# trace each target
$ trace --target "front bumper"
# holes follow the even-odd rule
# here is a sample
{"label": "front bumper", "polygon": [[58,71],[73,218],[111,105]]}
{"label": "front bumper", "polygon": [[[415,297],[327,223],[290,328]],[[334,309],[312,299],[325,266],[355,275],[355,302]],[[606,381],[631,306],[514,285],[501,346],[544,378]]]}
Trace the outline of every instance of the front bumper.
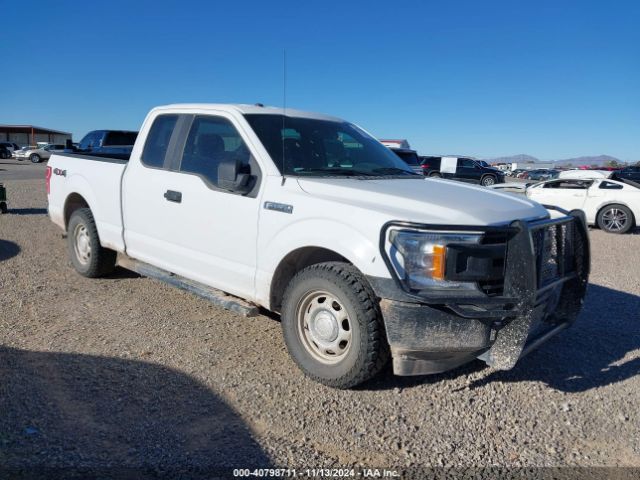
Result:
{"label": "front bumper", "polygon": [[569,325],[575,320],[581,308],[588,280],[590,262],[588,236],[584,215],[578,212],[559,219],[530,222],[516,221],[507,228],[510,232],[506,245],[504,276],[500,286],[492,285],[474,295],[425,298],[403,288],[398,280],[369,278],[376,294],[381,298],[380,305],[393,358],[394,373],[398,375],[412,375],[438,373],[456,367],[478,357],[497,369],[510,370],[519,359]]}

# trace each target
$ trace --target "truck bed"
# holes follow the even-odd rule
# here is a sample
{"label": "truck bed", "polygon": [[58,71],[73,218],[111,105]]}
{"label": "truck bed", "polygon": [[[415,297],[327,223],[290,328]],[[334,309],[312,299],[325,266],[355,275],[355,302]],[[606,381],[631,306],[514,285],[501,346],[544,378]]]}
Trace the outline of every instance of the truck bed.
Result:
{"label": "truck bed", "polygon": [[48,165],[50,179],[49,188],[49,214],[53,222],[66,230],[67,219],[65,213],[69,202],[85,203],[90,208],[95,219],[102,245],[116,251],[124,251],[123,229],[121,207],[121,182],[130,154],[113,155],[99,154],[56,153],[51,156]]}

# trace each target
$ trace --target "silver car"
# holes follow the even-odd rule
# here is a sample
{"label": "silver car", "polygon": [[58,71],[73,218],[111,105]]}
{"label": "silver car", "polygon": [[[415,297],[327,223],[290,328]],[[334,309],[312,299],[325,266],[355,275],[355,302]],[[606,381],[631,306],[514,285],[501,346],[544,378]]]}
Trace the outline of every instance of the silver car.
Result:
{"label": "silver car", "polygon": [[14,153],[16,159],[20,161],[28,159],[33,163],[39,163],[48,160],[53,153],[56,152],[64,151],[66,145],[58,144],[50,144],[43,146],[35,146],[24,147]]}

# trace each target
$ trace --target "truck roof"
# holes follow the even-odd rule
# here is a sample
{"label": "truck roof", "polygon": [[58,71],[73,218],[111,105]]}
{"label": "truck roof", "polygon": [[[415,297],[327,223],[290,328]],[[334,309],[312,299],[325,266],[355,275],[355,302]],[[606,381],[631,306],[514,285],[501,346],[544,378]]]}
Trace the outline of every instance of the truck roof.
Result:
{"label": "truck roof", "polygon": [[295,117],[333,121],[344,122],[344,120],[339,118],[319,113],[303,111],[295,109],[256,105],[244,104],[228,104],[206,103],[186,103],[182,104],[173,104],[155,107],[153,110],[167,110],[179,112],[186,110],[215,110],[229,112],[236,112],[242,114],[262,114],[285,115],[291,117]]}

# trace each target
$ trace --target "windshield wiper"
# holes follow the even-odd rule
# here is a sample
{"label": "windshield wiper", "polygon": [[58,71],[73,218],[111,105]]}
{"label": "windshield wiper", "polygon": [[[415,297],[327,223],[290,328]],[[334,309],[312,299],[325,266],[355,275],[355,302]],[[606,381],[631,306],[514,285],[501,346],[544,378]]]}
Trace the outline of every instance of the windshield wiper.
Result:
{"label": "windshield wiper", "polygon": [[302,174],[307,173],[326,173],[330,175],[358,176],[378,176],[370,172],[366,172],[347,168],[329,167],[322,168],[305,168],[294,173]]}
{"label": "windshield wiper", "polygon": [[380,167],[382,168],[378,168],[371,170],[374,172],[379,172],[383,174],[398,174],[415,175],[419,175],[418,173],[414,172],[411,170],[406,170],[401,168],[393,167]]}

